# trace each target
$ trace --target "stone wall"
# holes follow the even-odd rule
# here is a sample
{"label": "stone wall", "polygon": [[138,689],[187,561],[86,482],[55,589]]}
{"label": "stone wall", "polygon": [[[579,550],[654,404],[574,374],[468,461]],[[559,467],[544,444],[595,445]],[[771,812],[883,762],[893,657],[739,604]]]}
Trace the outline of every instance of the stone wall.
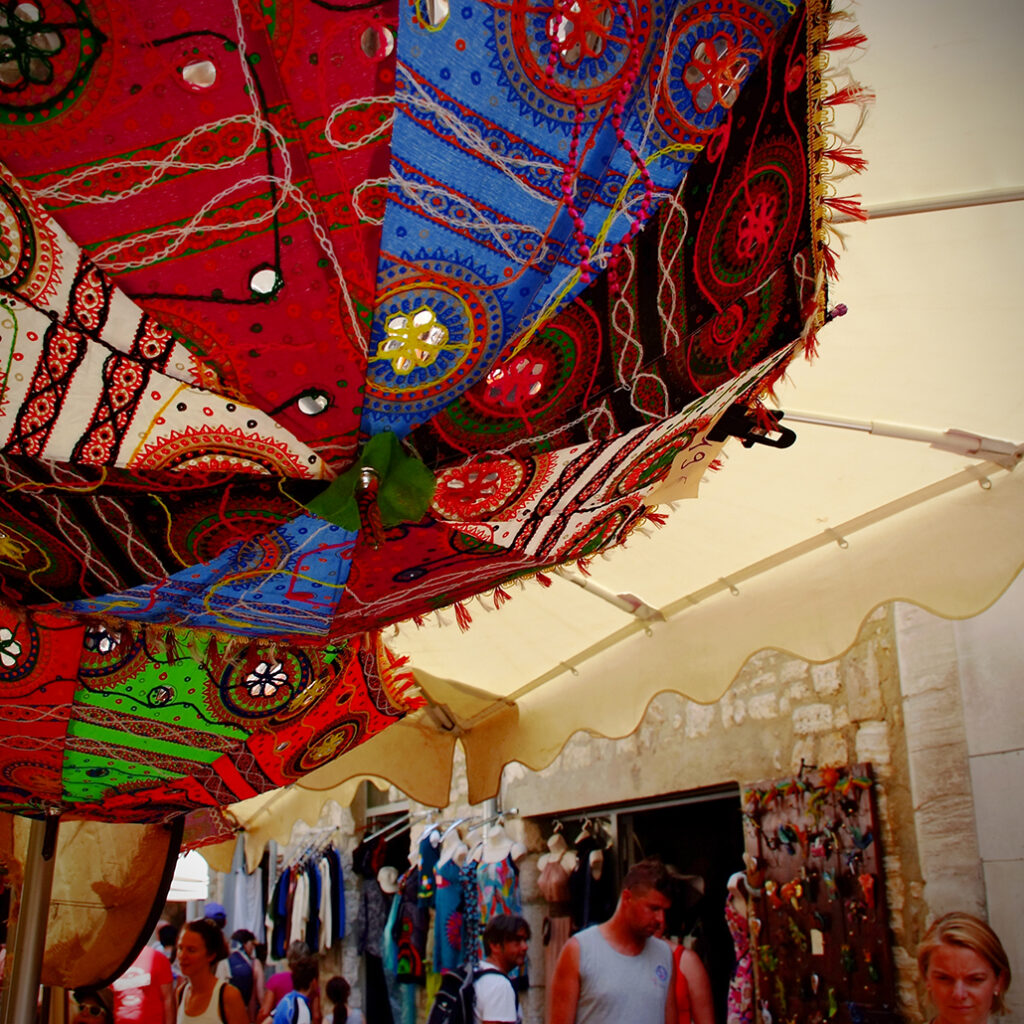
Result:
{"label": "stone wall", "polygon": [[[816,665],[777,651],[761,651],[749,660],[720,702],[703,706],[666,691],[653,701],[635,734],[616,740],[576,734],[553,764],[537,774],[515,764],[506,767],[500,805],[515,808],[526,819],[734,782],[742,785],[796,773],[802,764],[824,766],[866,761],[874,765],[894,948],[902,1011],[912,1020],[922,1019],[912,954],[924,912],[894,637],[893,609],[888,605],[869,617],[850,651],[834,661]],[[529,863],[523,873],[524,898],[532,899],[535,868]],[[540,850],[540,834],[526,822],[522,836]],[[534,970],[530,980],[540,988],[545,980]],[[539,989],[529,1009],[543,1004]]]}
{"label": "stone wall", "polygon": [[[760,651],[747,662],[721,701],[703,706],[667,691],[655,698],[634,734],[617,740],[577,733],[548,768],[535,773],[515,763],[505,768],[499,806],[519,811],[505,827],[531,851],[522,865],[521,891],[535,937],[530,954],[532,987],[524,1002],[525,1024],[542,1024],[545,986],[540,936],[545,907],[537,891],[537,857],[544,849],[543,823],[557,814],[729,784],[740,786],[795,773],[802,767],[868,762],[874,767],[900,1008],[909,1022],[926,1019],[912,952],[931,917],[951,908],[986,912],[986,883],[999,893],[1005,912],[992,918],[1001,933],[1010,937],[1011,955],[1024,943],[1020,912],[1024,875],[1024,844],[1019,817],[998,809],[995,792],[1006,806],[1018,804],[1016,781],[1024,751],[1024,718],[1016,672],[1024,655],[1024,633],[1017,642],[1021,651],[1006,653],[1007,614],[1016,622],[1024,602],[1024,583],[1017,604],[993,627],[990,619],[955,625],[902,604],[883,606],[866,620],[852,648],[832,662],[813,664],[779,651]],[[450,806],[441,813],[446,820],[490,813],[491,806],[468,806],[464,760],[456,755]],[[337,825],[341,847],[351,853],[363,810],[330,806],[316,828]],[[360,960],[350,939],[324,960],[324,978],[338,970],[353,982],[359,1006]],[[347,878],[350,929],[359,900],[354,878]],[[985,813],[984,852],[979,844],[978,813]],[[303,843],[299,827],[292,846]],[[413,814],[427,809],[411,804]]]}

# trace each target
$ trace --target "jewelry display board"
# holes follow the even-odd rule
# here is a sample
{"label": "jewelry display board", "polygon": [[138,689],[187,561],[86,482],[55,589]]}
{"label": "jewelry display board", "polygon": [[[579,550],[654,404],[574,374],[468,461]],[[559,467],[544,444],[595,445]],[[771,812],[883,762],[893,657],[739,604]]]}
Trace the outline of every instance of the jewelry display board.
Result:
{"label": "jewelry display board", "polygon": [[871,765],[859,764],[840,768],[804,769],[795,777],[748,786],[743,793],[745,842],[747,850],[751,940],[756,986],[755,1021],[767,1024],[897,1024],[894,971]]}

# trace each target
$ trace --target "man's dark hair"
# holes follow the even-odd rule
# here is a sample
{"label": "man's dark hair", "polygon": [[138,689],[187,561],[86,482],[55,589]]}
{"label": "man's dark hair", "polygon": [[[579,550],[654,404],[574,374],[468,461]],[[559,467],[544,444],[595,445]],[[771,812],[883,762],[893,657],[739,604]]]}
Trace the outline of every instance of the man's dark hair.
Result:
{"label": "man's dark hair", "polygon": [[519,915],[499,914],[490,918],[484,930],[482,938],[485,952],[489,953],[492,947],[522,937],[528,939],[532,936],[529,925],[525,919]]}
{"label": "man's dark hair", "polygon": [[250,930],[242,928],[244,929],[238,929],[232,933],[231,938],[234,941],[244,945],[245,943],[255,940],[255,935]]}
{"label": "man's dark hair", "polygon": [[175,946],[179,929],[173,924],[164,924],[159,927],[157,931],[158,940],[162,946],[167,947]]}
{"label": "man's dark hair", "polygon": [[313,957],[300,957],[291,964],[291,974],[294,989],[299,992],[306,992],[318,976],[318,960]]}
{"label": "man's dark hair", "polygon": [[654,890],[669,898],[672,896],[673,881],[664,864],[656,858],[650,858],[638,862],[632,866],[626,874],[622,884],[622,889],[639,892]]}

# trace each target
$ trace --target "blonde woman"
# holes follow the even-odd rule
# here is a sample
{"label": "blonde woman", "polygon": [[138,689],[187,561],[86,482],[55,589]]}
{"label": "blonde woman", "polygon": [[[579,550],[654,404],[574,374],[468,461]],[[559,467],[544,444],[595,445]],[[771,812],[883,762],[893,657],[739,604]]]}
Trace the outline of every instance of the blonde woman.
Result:
{"label": "blonde woman", "polygon": [[918,966],[931,1000],[937,1011],[933,1024],[989,1024],[993,1015],[1006,1013],[1004,998],[1011,981],[1011,973],[1007,954],[995,932],[983,921],[969,913],[953,912],[938,918],[928,930],[918,949]]}

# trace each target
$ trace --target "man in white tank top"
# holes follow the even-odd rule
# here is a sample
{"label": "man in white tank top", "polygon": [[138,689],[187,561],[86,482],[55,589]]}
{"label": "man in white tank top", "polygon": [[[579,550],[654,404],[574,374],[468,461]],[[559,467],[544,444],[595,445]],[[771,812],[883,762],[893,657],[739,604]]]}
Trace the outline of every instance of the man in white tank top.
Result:
{"label": "man in white tank top", "polygon": [[672,958],[670,946],[656,935],[664,928],[665,912],[670,905],[670,880],[662,863],[652,860],[640,861],[627,873],[616,909],[609,921],[583,930],[569,940],[560,955],[553,979],[547,979],[552,991],[550,1024],[676,1024],[676,1006],[672,985]]}

